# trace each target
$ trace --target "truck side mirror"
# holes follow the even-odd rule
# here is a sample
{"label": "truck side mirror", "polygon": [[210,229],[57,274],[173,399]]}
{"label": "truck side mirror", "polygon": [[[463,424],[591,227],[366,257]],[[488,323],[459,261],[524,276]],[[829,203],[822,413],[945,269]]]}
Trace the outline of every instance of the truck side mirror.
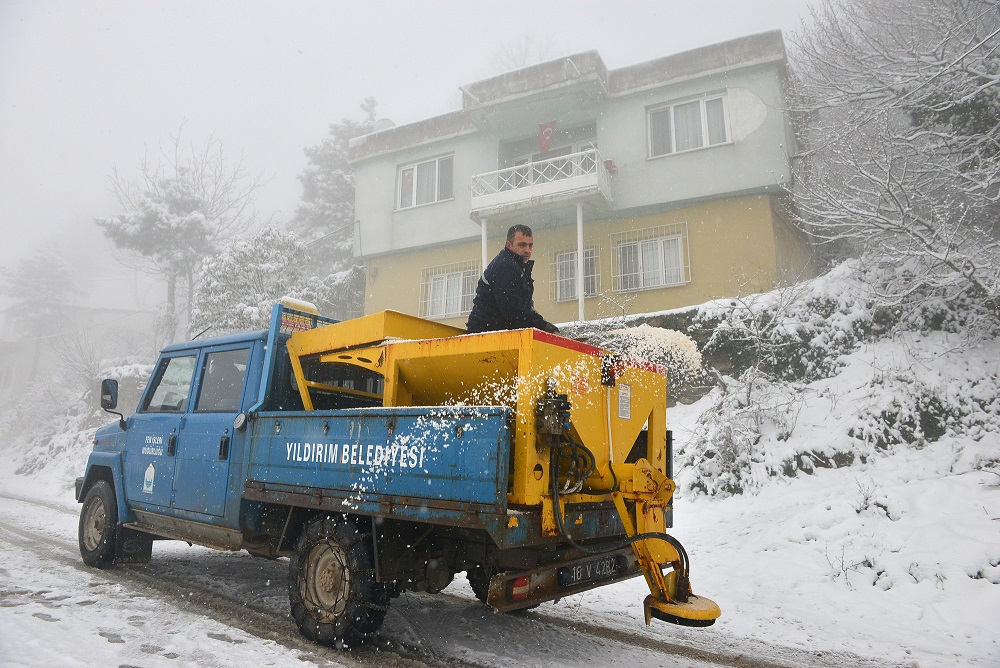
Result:
{"label": "truck side mirror", "polygon": [[118,398],[118,382],[114,379],[103,379],[101,385],[101,408],[106,411],[110,411],[117,408]]}
{"label": "truck side mirror", "polygon": [[124,418],[123,414],[115,411],[118,401],[118,382],[114,379],[103,379],[101,386],[101,408],[107,412],[111,413],[119,417],[119,426],[124,432],[127,428],[127,424]]}

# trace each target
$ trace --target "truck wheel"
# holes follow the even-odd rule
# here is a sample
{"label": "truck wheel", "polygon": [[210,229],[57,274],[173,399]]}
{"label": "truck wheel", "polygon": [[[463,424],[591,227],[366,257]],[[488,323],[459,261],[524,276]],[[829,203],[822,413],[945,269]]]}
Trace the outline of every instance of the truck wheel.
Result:
{"label": "truck wheel", "polygon": [[290,563],[289,596],[292,615],[300,631],[307,638],[323,645],[352,647],[374,634],[381,625],[389,607],[391,587],[375,581],[373,552],[369,534],[360,533],[354,520],[341,516],[321,516],[310,522],[298,539]]}
{"label": "truck wheel", "polygon": [[491,567],[489,568],[479,565],[467,570],[467,579],[477,599],[486,604],[488,598],[490,579],[496,572],[495,568]]}
{"label": "truck wheel", "polygon": [[91,567],[104,568],[113,565],[115,555],[116,537],[118,525],[118,513],[116,496],[112,487],[107,481],[100,480],[91,487],[85,496],[81,511],[79,527],[79,546],[84,563]]}

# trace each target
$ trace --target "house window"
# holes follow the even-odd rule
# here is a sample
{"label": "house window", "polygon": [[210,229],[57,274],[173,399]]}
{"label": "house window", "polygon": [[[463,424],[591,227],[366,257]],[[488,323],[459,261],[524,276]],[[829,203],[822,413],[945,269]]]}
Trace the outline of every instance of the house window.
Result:
{"label": "house window", "polygon": [[479,262],[462,262],[423,269],[421,283],[421,300],[420,313],[421,317],[436,318],[446,318],[466,314],[471,311],[477,283],[481,271]]}
{"label": "house window", "polygon": [[436,202],[453,198],[453,156],[449,155],[434,159],[400,167],[397,206],[400,209]]}
{"label": "house window", "polygon": [[688,239],[686,222],[611,235],[614,252],[614,288],[617,292],[641,290],[682,285],[690,281],[690,266],[688,260]]}
{"label": "house window", "polygon": [[[577,270],[577,252],[574,250],[555,253],[553,257],[551,291],[550,297],[555,301],[567,301],[577,299],[576,280]],[[596,296],[599,290],[598,254],[596,244],[592,244],[584,248],[584,297]]]}
{"label": "house window", "polygon": [[714,95],[688,101],[663,105],[648,110],[649,155],[653,157],[721,144],[729,141],[726,101],[725,95]]}

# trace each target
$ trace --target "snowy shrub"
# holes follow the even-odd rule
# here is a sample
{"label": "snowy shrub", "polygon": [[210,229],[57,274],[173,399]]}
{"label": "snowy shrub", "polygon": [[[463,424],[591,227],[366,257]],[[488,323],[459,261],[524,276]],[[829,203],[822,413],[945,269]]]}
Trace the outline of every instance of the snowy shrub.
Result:
{"label": "snowy shrub", "polygon": [[777,383],[755,369],[749,369],[736,380],[726,377],[720,377],[720,386],[712,391],[710,408],[702,413],[692,433],[687,438],[678,455],[678,463],[682,472],[682,486],[708,495],[729,496],[759,489],[768,478],[779,474],[786,464],[780,452],[770,452],[762,446],[762,440],[785,442],[793,429],[802,400],[796,388],[784,383]]}
{"label": "snowy shrub", "polygon": [[616,329],[607,332],[599,339],[601,347],[667,367],[671,387],[680,386],[689,386],[702,377],[702,358],[695,342],[688,336],[678,331],[652,327],[647,324],[643,324],[636,327]]}
{"label": "snowy shrub", "polygon": [[[922,447],[948,436],[970,437],[975,443],[995,442],[1000,431],[1000,371],[990,339],[1000,333],[982,302],[966,294],[948,295],[925,287],[906,292],[906,278],[914,268],[904,263],[897,267],[864,267],[853,260],[810,282],[761,295],[712,302],[699,307],[696,325],[710,332],[702,353],[719,378],[720,386],[710,395],[711,405],[702,413],[678,457],[682,485],[697,492],[723,496],[757,490],[771,477],[792,477],[865,462],[900,445]],[[1000,451],[985,446],[956,448],[952,471],[1000,471]],[[827,439],[804,439],[793,433],[800,408],[807,400],[836,426]],[[852,409],[838,410],[839,401],[853,405]],[[899,295],[895,301],[886,299],[888,293]]]}
{"label": "snowy shrub", "polygon": [[97,388],[101,378],[113,378],[119,381],[119,410],[127,415],[134,410],[140,393],[152,370],[152,366],[128,360],[119,360],[101,365],[100,378],[90,379],[94,392],[81,392],[78,387],[59,382],[35,384],[20,404],[8,410],[0,419],[0,441],[6,449],[3,455],[14,464],[15,474],[29,475],[55,467],[70,486],[77,475],[81,475],[92,447],[93,432],[101,426],[117,419],[100,409]]}
{"label": "snowy shrub", "polygon": [[988,434],[1000,434],[1000,402],[998,377],[988,373],[978,378],[970,377],[968,370],[959,382],[944,382],[934,385],[920,378],[910,369],[895,369],[875,376],[870,385],[870,398],[860,410],[848,432],[849,436],[875,448],[885,450],[897,445],[913,445],[919,447],[948,435],[966,435],[978,441]]}
{"label": "snowy shrub", "polygon": [[1000,335],[1000,325],[981,301],[966,293],[949,293],[944,289],[907,289],[908,282],[919,268],[911,262],[890,267],[861,265],[856,259],[839,265],[825,275],[802,284],[764,294],[711,302],[700,307],[695,326],[712,332],[702,351],[706,359],[725,359],[730,374],[735,375],[753,366],[777,379],[807,382],[836,375],[845,357],[865,342],[871,342],[901,332],[963,332],[972,340]]}
{"label": "snowy shrub", "polygon": [[728,360],[734,373],[754,366],[777,379],[793,381],[808,381],[833,375],[839,367],[841,358],[854,349],[858,341],[855,324],[865,316],[854,303],[841,294],[825,294],[821,282],[781,289],[771,293],[709,303],[701,308],[696,319],[697,326],[713,331],[704,348],[705,357],[719,357]]}

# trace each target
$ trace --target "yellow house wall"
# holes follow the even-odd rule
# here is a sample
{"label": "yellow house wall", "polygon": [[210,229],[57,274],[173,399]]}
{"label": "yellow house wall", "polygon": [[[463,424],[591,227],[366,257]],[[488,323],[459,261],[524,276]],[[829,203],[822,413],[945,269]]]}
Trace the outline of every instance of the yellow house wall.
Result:
{"label": "yellow house wall", "polygon": [[[597,242],[601,295],[585,299],[585,317],[591,319],[671,309],[702,303],[711,299],[769,290],[777,285],[783,272],[779,255],[788,263],[801,263],[801,245],[772,208],[771,196],[764,195],[713,201],[682,209],[610,221],[584,221],[584,243]],[[611,234],[676,223],[687,223],[691,281],[685,285],[625,293],[613,293]],[[365,314],[388,309],[419,315],[421,274],[423,269],[457,262],[480,261],[481,249],[479,239],[426,250],[369,258],[366,285]],[[547,319],[556,323],[577,320],[577,301],[555,303],[550,298],[550,285],[554,277],[553,265],[554,253],[575,249],[577,228],[571,225],[553,229],[536,229],[534,253],[535,307]],[[503,238],[490,238],[488,245],[488,261],[503,247]],[[440,320],[447,324],[464,327],[466,316]]]}
{"label": "yellow house wall", "polygon": [[[460,262],[481,260],[481,245],[478,239],[474,242],[452,243],[424,250],[387,255],[369,259],[367,263],[365,295],[365,315],[385,310],[394,310],[416,316],[420,316],[421,278],[423,269]],[[457,318],[441,319],[440,322],[465,328],[467,315]],[[498,243],[496,253],[503,247],[503,243]]]}
{"label": "yellow house wall", "polygon": [[806,279],[815,275],[815,265],[814,258],[810,244],[804,232],[796,228],[787,215],[786,208],[788,204],[785,200],[775,197],[772,204],[775,220],[774,233],[780,279],[782,283],[792,283]]}

